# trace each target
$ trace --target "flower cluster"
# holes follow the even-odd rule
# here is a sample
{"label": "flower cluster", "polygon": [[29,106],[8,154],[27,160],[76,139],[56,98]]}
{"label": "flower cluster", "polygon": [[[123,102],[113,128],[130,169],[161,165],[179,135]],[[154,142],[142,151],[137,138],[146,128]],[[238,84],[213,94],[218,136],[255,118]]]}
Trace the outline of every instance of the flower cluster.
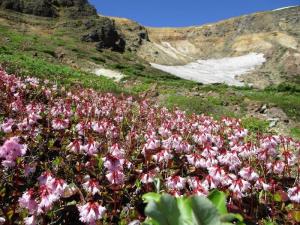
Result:
{"label": "flower cluster", "polygon": [[[4,200],[18,205],[16,211],[26,208],[25,224],[35,224],[41,217],[48,221],[59,220],[62,216],[75,215],[73,219],[89,224],[95,224],[97,220],[104,219],[114,224],[121,220],[121,215],[129,221],[144,218],[140,211],[142,194],[157,189],[156,180],[160,180],[161,189],[177,196],[186,195],[207,195],[212,189],[219,189],[228,192],[228,207],[256,221],[265,217],[273,217],[283,210],[279,205],[274,204],[274,196],[281,195],[283,200],[292,204],[296,210],[300,203],[299,164],[300,143],[290,138],[277,135],[259,135],[251,134],[241,126],[240,120],[225,117],[218,121],[211,117],[203,115],[189,115],[177,109],[173,111],[159,107],[149,101],[121,95],[106,94],[78,87],[66,90],[48,82],[32,78],[23,79],[7,74],[0,69],[0,112],[4,117],[0,123],[0,144],[1,177],[11,177],[10,182],[3,179],[0,183],[12,182],[13,186],[28,190],[20,194],[18,203],[8,197]],[[263,206],[268,208],[267,215],[258,217],[259,211]],[[46,218],[48,212],[52,212],[53,218]],[[249,207],[249,198],[254,200]]]}
{"label": "flower cluster", "polygon": [[30,216],[23,219],[26,225],[31,224],[37,224],[37,220],[38,216],[47,212],[51,210],[55,202],[59,201],[68,185],[66,183],[63,179],[56,178],[49,172],[44,172],[38,179],[39,183],[39,187],[37,191],[34,191],[34,189],[30,189],[23,193],[23,194],[19,199],[19,204],[21,208],[28,210]]}
{"label": "flower cluster", "polygon": [[17,158],[25,155],[26,154],[27,146],[25,145],[20,144],[19,138],[17,137],[13,137],[11,138],[10,138],[4,142],[3,146],[0,147],[0,158],[5,159],[2,161],[2,165],[5,167],[11,167],[15,166],[15,162]]}

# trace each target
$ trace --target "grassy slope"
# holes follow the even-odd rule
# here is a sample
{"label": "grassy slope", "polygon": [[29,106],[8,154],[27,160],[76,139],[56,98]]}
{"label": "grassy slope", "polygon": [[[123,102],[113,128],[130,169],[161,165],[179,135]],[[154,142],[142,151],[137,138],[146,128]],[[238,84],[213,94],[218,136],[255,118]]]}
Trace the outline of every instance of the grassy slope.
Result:
{"label": "grassy slope", "polygon": [[[295,121],[299,123],[300,119],[300,93],[298,87],[290,88],[290,86],[281,89],[275,88],[267,90],[255,90],[248,88],[239,88],[229,87],[225,85],[205,85],[201,86],[189,81],[185,81],[165,73],[153,69],[147,65],[141,59],[137,59],[135,55],[131,53],[125,53],[122,55],[108,51],[104,51],[100,53],[95,50],[94,44],[79,42],[80,34],[85,31],[81,30],[80,21],[73,21],[70,26],[60,25],[68,22],[66,21],[55,21],[37,20],[33,17],[26,18],[25,25],[23,16],[21,22],[13,25],[6,22],[11,20],[0,19],[0,64],[6,68],[8,72],[15,73],[22,75],[30,75],[53,80],[66,85],[73,85],[79,83],[85,87],[90,87],[99,90],[119,93],[124,91],[131,94],[138,94],[149,91],[156,84],[156,91],[161,96],[159,100],[169,107],[177,106],[189,112],[204,113],[219,117],[225,115],[230,116],[245,117],[247,113],[246,109],[247,107],[246,99],[263,103],[272,103],[283,109],[287,115]],[[89,62],[120,70],[128,76],[125,80],[126,88],[121,84],[117,84],[111,80],[104,77],[98,77],[78,69],[86,67]],[[265,122],[257,120],[247,120],[247,123],[255,129],[265,129]],[[62,49],[66,57],[63,62],[56,56],[57,49]],[[291,133],[296,137],[300,137],[299,124],[292,128]],[[188,96],[194,89],[203,96]],[[240,109],[239,112],[233,109],[235,105],[239,105]],[[19,18],[17,14],[12,14],[17,18]]]}

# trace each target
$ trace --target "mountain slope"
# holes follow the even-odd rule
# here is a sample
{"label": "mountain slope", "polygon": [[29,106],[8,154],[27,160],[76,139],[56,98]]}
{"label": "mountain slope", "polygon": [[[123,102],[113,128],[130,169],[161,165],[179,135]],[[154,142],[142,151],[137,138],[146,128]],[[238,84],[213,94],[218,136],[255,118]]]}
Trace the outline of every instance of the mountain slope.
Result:
{"label": "mountain slope", "polygon": [[[65,3],[60,5],[51,0],[47,1],[55,10],[55,16],[37,16],[35,11],[25,11],[17,9],[8,9],[1,4],[5,1],[0,1],[0,65],[6,68],[8,72],[20,75],[31,75],[65,84],[68,86],[79,85],[100,90],[120,93],[124,91],[149,98],[159,104],[169,107],[178,107],[190,113],[202,113],[209,114],[217,118],[224,116],[233,116],[247,119],[250,129],[262,130],[270,121],[270,126],[275,124],[276,132],[287,133],[291,131],[299,136],[300,132],[300,87],[296,85],[298,71],[297,55],[299,51],[299,34],[298,29],[299,13],[299,7],[270,12],[265,12],[248,16],[236,18],[207,26],[184,28],[148,28],[128,19],[107,17],[96,14],[83,13],[77,18],[73,18],[71,12],[86,11],[80,5],[72,4],[78,1],[59,1]],[[255,64],[249,69],[254,69],[246,78],[257,87],[264,87],[269,84],[283,83],[278,86],[272,86],[268,89],[260,89],[245,87],[235,87],[223,85],[204,85],[182,79],[152,67],[150,63],[154,62],[171,66],[183,66],[187,63],[192,65],[196,61],[208,70],[218,78],[214,83],[227,82],[228,76],[231,81],[241,83],[230,73],[215,73],[215,64],[218,70],[224,72],[224,66],[228,66],[227,60],[246,60],[248,64],[234,63],[243,66],[241,76],[248,71],[254,55],[260,56],[260,62],[264,64],[258,69]],[[278,20],[286,22],[286,31],[279,30],[278,25],[271,25]],[[272,19],[266,24],[258,25],[259,20],[270,16],[282,19]],[[99,75],[105,75],[110,78],[117,77],[118,83]],[[79,1],[86,4],[87,9],[92,9],[87,1]],[[236,24],[240,24],[240,32],[236,31]],[[251,43],[246,37],[255,36]],[[203,31],[210,28],[211,33]],[[287,71],[282,70],[290,64]],[[276,35],[272,34],[272,30],[276,30]],[[251,116],[250,121],[246,118]],[[266,46],[271,48],[262,48]]]}
{"label": "mountain slope", "polygon": [[198,27],[176,28],[147,28],[148,34],[151,41],[143,45],[139,51],[139,55],[150,62],[167,65],[182,65],[202,59],[220,58],[245,55],[251,53],[262,53],[266,59],[266,63],[259,69],[254,72],[243,77],[243,80],[253,83],[257,86],[262,87],[272,84],[277,84],[289,80],[295,81],[299,82],[300,70],[300,6],[277,10],[252,14]]}
{"label": "mountain slope", "polygon": [[[155,28],[145,27],[133,21],[127,19],[108,17],[97,15],[95,8],[89,4],[87,0],[30,0],[24,1],[0,0],[0,8],[5,9],[0,16],[7,22],[12,23],[15,28],[22,27],[29,24],[38,25],[40,30],[45,28],[53,32],[71,38],[81,46],[87,45],[94,48],[99,52],[92,56],[79,61],[74,56],[74,52],[65,55],[81,67],[90,70],[94,70],[94,63],[100,63],[102,67],[114,67],[128,71],[127,64],[140,64],[152,73],[159,73],[155,68],[151,68],[150,63],[154,63],[155,67],[180,77],[197,81],[203,83],[217,83],[238,84],[247,83],[259,88],[264,88],[270,85],[277,85],[284,82],[293,82],[300,83],[300,6],[285,8],[272,11],[256,13],[226,20],[216,23],[197,27],[175,28]],[[260,57],[253,59],[259,63],[253,65],[251,57],[247,61],[247,65],[231,70],[210,63],[228,60],[231,66],[236,68],[234,56],[245,58],[256,54]],[[126,54],[116,54],[108,52],[102,52],[106,49]],[[107,60],[107,54],[115,55],[112,60]],[[165,67],[166,66],[185,66],[181,68]],[[214,67],[225,72],[220,74]],[[12,11],[24,13],[30,15],[17,14]],[[40,20],[36,15],[45,17]],[[91,49],[85,51],[88,55]],[[160,72],[165,76],[169,76],[165,73]],[[141,72],[137,71],[137,75]]]}

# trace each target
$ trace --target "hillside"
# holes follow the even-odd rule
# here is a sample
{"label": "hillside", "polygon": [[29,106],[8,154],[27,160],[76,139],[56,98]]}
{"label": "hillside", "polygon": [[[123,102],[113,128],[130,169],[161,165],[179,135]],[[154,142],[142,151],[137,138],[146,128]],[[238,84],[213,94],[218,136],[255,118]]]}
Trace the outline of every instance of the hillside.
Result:
{"label": "hillside", "polygon": [[254,72],[243,76],[239,79],[259,87],[265,87],[271,84],[278,84],[284,81],[289,80],[299,82],[300,70],[300,7],[292,7],[279,10],[252,14],[198,27],[176,28],[147,28],[150,41],[141,47],[139,54],[149,62],[167,65],[181,65],[194,62],[200,59],[216,59],[235,56],[242,56],[251,53],[263,53],[266,63]]}
{"label": "hillside", "polygon": [[[101,16],[97,14],[92,6],[86,0],[76,1],[32,1],[1,1],[0,3],[0,64],[9,71],[22,75],[33,75],[71,85],[80,83],[84,86],[106,91],[131,93],[143,97],[150,97],[154,102],[171,107],[177,106],[191,113],[208,113],[218,118],[224,115],[235,116],[245,119],[255,129],[265,129],[269,126],[274,132],[289,133],[298,136],[300,132],[299,63],[299,6],[271,12],[263,12],[235,18],[204,26],[183,28],[149,28],[127,19]],[[221,84],[211,85],[203,85],[192,81],[188,81],[172,75],[152,67],[150,63],[163,64],[159,66],[182,66],[185,72],[185,63],[193,67],[195,61],[198,70],[218,75],[213,83],[242,84],[241,80],[254,84],[254,88],[229,86]],[[237,81],[231,67],[224,76],[224,66],[228,65],[227,60],[245,66],[236,68],[242,76]],[[118,81],[116,82],[98,75],[105,75]],[[52,14],[47,14],[46,9],[54,10]],[[253,55],[259,64],[253,63]],[[221,72],[216,74],[215,66]],[[244,73],[251,69],[251,73]],[[38,4],[32,7],[33,2]]]}

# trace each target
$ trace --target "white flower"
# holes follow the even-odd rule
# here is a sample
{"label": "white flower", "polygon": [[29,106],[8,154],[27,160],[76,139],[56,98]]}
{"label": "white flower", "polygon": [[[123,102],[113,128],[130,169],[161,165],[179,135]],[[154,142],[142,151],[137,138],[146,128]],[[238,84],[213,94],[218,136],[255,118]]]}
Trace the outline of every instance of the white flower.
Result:
{"label": "white flower", "polygon": [[173,155],[168,152],[170,151],[166,150],[163,150],[161,151],[156,154],[152,156],[152,159],[157,162],[164,162],[162,161],[166,162],[173,158]]}
{"label": "white flower", "polygon": [[195,166],[197,168],[205,168],[207,167],[207,163],[205,157],[204,159],[201,155],[194,153],[193,154],[187,155],[186,156],[187,160],[189,164]]}
{"label": "white flower", "polygon": [[88,203],[82,206],[78,206],[78,208],[80,216],[80,221],[81,221],[88,224],[95,224],[96,221],[102,218],[106,210],[106,208],[98,204],[100,203],[94,202],[88,202]]}
{"label": "white flower", "polygon": [[270,185],[266,183],[265,179],[263,178],[259,178],[256,182],[254,186],[254,187],[258,189],[262,189],[266,191],[270,190]]}
{"label": "white flower", "polygon": [[6,220],[5,219],[4,217],[0,217],[0,224],[4,224]]}
{"label": "white flower", "polygon": [[37,216],[34,215],[24,218],[24,224],[27,225],[36,225],[37,224],[36,221],[36,217]]}
{"label": "white flower", "polygon": [[65,190],[67,186],[66,182],[62,179],[59,179],[55,178],[51,180],[49,184],[49,187],[51,187],[52,191],[57,195],[61,196],[64,192],[64,190]]}
{"label": "white flower", "polygon": [[210,176],[213,177],[213,178],[217,183],[221,181],[224,177],[225,176],[225,172],[224,169],[216,165],[215,166],[209,167],[208,170]]}
{"label": "white flower", "polygon": [[245,167],[241,169],[239,173],[240,176],[244,179],[250,181],[256,181],[259,177],[259,175],[250,167]]}
{"label": "white flower", "polygon": [[240,179],[233,180],[231,185],[229,186],[229,190],[230,190],[234,193],[235,193],[238,198],[240,198],[244,197],[247,190],[249,190],[250,186],[251,186],[249,182],[239,178]]}
{"label": "white flower", "polygon": [[92,194],[94,195],[99,192],[99,185],[98,181],[94,180],[95,179],[91,179],[89,180],[82,184],[82,185],[86,192],[87,190],[87,192]]}
{"label": "white flower", "polygon": [[154,178],[156,177],[157,172],[159,172],[159,168],[155,168],[157,169],[154,169],[148,172],[149,173],[142,174],[141,178],[141,182],[145,184],[152,183],[154,182]]}
{"label": "white flower", "polygon": [[116,170],[115,171],[109,172],[106,176],[106,177],[109,181],[112,184],[119,185],[124,183],[124,180],[125,176],[123,172]]}
{"label": "white flower", "polygon": [[51,190],[52,189],[45,185],[42,185],[40,188],[40,194],[41,200],[39,204],[38,205],[38,214],[44,213],[45,212],[51,209],[53,204],[58,200],[59,200],[59,195]]}
{"label": "white flower", "polygon": [[296,186],[292,188],[288,189],[288,195],[291,201],[298,203],[300,203],[300,185],[299,185],[297,186]]}
{"label": "white flower", "polygon": [[36,211],[37,207],[37,203],[33,197],[33,193],[34,194],[32,190],[30,190],[28,191],[23,193],[22,197],[19,198],[19,203],[20,207],[27,209],[30,213],[34,213]]}
{"label": "white flower", "polygon": [[213,177],[209,175],[207,175],[203,181],[202,184],[202,186],[209,190],[217,188],[217,187],[219,183],[219,181],[215,180],[214,177]]}
{"label": "white flower", "polygon": [[172,190],[173,189],[177,190],[181,190],[185,188],[186,184],[186,179],[179,176],[173,176],[166,178],[166,184],[167,188]]}

